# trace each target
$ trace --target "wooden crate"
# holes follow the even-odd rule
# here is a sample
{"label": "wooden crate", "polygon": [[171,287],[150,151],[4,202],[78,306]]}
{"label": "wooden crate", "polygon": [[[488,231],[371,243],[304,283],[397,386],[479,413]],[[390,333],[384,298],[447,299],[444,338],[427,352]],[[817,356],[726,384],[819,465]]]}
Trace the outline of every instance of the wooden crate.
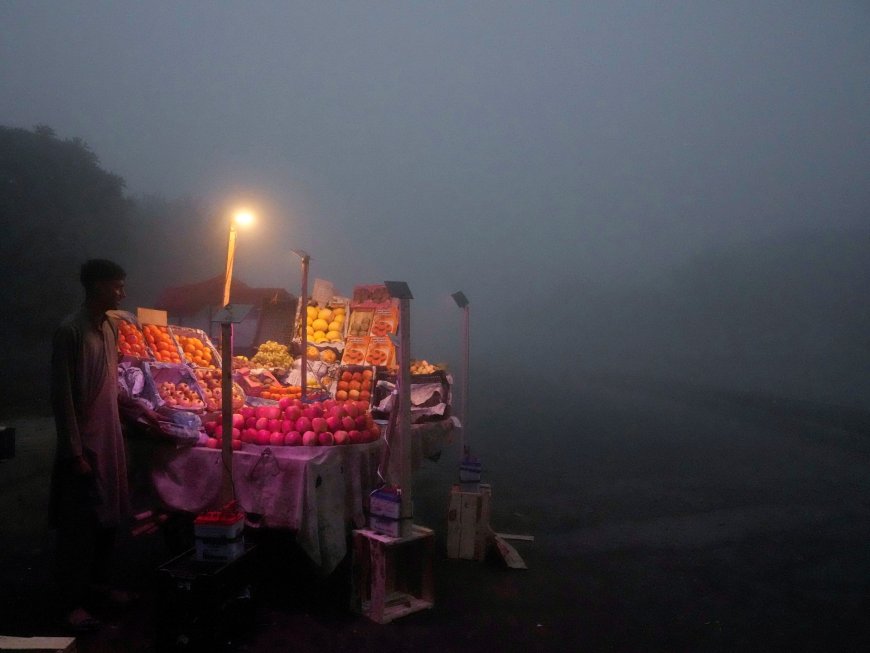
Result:
{"label": "wooden crate", "polygon": [[17,637],[0,635],[0,651],[7,651],[35,653],[76,653],[76,643],[74,637]]}
{"label": "wooden crate", "polygon": [[433,562],[434,556],[434,531],[414,524],[410,537],[395,538],[367,529],[353,530],[353,572],[352,609],[378,623],[384,624],[411,613],[432,607],[434,602]]}
{"label": "wooden crate", "polygon": [[491,535],[490,519],[491,505],[491,485],[481,484],[475,489],[470,490],[454,484],[451,491],[448,513],[447,534],[447,558],[471,559],[481,561],[485,559]]}

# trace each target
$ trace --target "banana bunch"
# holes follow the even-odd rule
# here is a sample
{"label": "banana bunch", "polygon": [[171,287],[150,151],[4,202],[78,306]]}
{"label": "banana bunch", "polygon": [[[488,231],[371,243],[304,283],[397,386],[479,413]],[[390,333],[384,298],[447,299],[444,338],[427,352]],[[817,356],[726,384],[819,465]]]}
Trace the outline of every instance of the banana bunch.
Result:
{"label": "banana bunch", "polygon": [[413,375],[432,374],[439,368],[425,360],[421,360],[419,361],[411,361],[410,368],[410,373]]}
{"label": "banana bunch", "polygon": [[258,347],[257,353],[251,359],[251,364],[256,366],[268,368],[281,368],[286,369],[291,366],[293,359],[286,345],[283,345],[274,341],[266,341]]}

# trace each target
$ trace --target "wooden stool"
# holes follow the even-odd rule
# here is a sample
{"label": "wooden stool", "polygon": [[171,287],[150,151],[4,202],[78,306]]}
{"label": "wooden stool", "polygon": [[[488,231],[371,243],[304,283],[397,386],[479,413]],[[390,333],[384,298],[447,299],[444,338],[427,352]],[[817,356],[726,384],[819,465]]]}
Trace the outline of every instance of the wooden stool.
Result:
{"label": "wooden stool", "polygon": [[380,624],[388,623],[395,619],[420,610],[431,608],[434,602],[433,562],[434,554],[434,531],[414,524],[411,536],[403,538],[395,538],[366,529],[353,530],[353,578],[352,609],[357,612]]}
{"label": "wooden stool", "polygon": [[491,501],[491,488],[489,484],[479,484],[477,488],[467,489],[455,484],[451,490],[448,513],[447,534],[447,558],[471,559],[481,561],[485,559],[492,532],[490,525]]}

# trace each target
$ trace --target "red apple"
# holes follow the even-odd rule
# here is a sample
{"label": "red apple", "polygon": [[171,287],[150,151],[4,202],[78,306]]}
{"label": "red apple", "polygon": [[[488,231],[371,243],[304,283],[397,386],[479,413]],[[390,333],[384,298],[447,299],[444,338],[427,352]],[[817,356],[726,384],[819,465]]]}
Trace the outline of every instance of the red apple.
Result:
{"label": "red apple", "polygon": [[276,446],[282,446],[284,442],[284,434],[277,431],[275,431],[270,434],[269,444]]}
{"label": "red apple", "polygon": [[217,421],[209,421],[204,423],[204,428],[205,432],[209,435],[213,435],[217,426]]}
{"label": "red apple", "polygon": [[235,450],[240,450],[242,445],[242,440],[238,439],[233,439],[232,442],[232,449]]}
{"label": "red apple", "polygon": [[321,403],[316,402],[311,405],[311,410],[314,418],[322,417],[324,412]]}
{"label": "red apple", "polygon": [[295,422],[287,419],[281,421],[280,429],[282,433],[286,433],[294,429]]}
{"label": "red apple", "polygon": [[334,444],[338,445],[349,444],[349,435],[347,431],[342,430],[338,430],[333,433],[334,440]]}
{"label": "red apple", "polygon": [[318,436],[314,431],[308,430],[303,433],[302,440],[302,444],[305,446],[314,446],[318,444]]}
{"label": "red apple", "polygon": [[355,429],[348,432],[348,439],[350,444],[358,444],[364,442],[362,433]]}
{"label": "red apple", "polygon": [[302,416],[302,412],[300,408],[296,406],[290,405],[284,412],[284,417],[289,420],[294,422],[298,420]]}
{"label": "red apple", "polygon": [[285,435],[284,444],[287,446],[300,446],[302,443],[302,434],[297,431],[290,431]]}
{"label": "red apple", "polygon": [[320,417],[316,417],[311,420],[312,430],[319,433],[327,431],[327,422],[324,418]]}
{"label": "red apple", "polygon": [[257,430],[253,428],[247,428],[242,431],[242,441],[251,443],[255,443],[257,438]]}
{"label": "red apple", "polygon": [[296,421],[295,426],[295,430],[304,433],[307,431],[311,430],[311,421],[309,417],[302,416]]}
{"label": "red apple", "polygon": [[258,430],[256,443],[260,445],[267,445],[270,443],[271,433],[270,431],[263,429]]}
{"label": "red apple", "polygon": [[333,433],[326,431],[318,433],[318,441],[321,446],[330,446],[334,444],[334,437]]}
{"label": "red apple", "polygon": [[367,401],[360,400],[356,402],[356,404],[361,413],[362,412],[367,412],[369,409],[369,402]]}
{"label": "red apple", "polygon": [[376,441],[380,436],[380,430],[377,426],[373,426],[367,430],[369,436],[367,441],[372,442]]}
{"label": "red apple", "polygon": [[258,420],[259,419],[255,416],[250,416],[245,419],[245,426],[248,428],[256,428],[256,424]]}
{"label": "red apple", "polygon": [[308,406],[302,409],[302,416],[307,418],[310,420],[314,418],[316,416],[312,407]]}
{"label": "red apple", "polygon": [[335,432],[341,427],[341,419],[335,415],[331,415],[326,419],[328,430]]}
{"label": "red apple", "polygon": [[209,437],[206,442],[206,447],[213,449],[217,449],[221,448],[221,441],[215,438]]}
{"label": "red apple", "polygon": [[248,406],[243,406],[240,410],[240,414],[247,420],[250,418],[255,416],[255,408]]}
{"label": "red apple", "polygon": [[269,420],[265,417],[260,417],[256,420],[255,427],[258,430],[263,430],[268,428],[268,424]]}
{"label": "red apple", "polygon": [[280,410],[283,411],[290,405],[291,401],[292,400],[288,397],[284,397],[279,400],[278,405]]}
{"label": "red apple", "polygon": [[261,418],[268,418],[268,406],[257,406],[255,409],[255,415],[258,419]]}
{"label": "red apple", "polygon": [[358,415],[355,419],[355,425],[357,429],[362,430],[366,429],[368,425],[368,420],[367,415]]}
{"label": "red apple", "polygon": [[280,420],[271,417],[268,421],[267,429],[272,432],[275,432],[280,430],[281,423]]}
{"label": "red apple", "polygon": [[359,409],[355,402],[349,401],[345,403],[345,409],[350,417],[356,418],[359,414]]}
{"label": "red apple", "polygon": [[241,429],[244,425],[245,419],[241,414],[236,413],[232,415],[232,423],[233,427]]}
{"label": "red apple", "polygon": [[241,432],[239,428],[232,428],[231,434],[233,439],[239,439],[241,435]]}
{"label": "red apple", "polygon": [[337,417],[340,419],[347,416],[347,411],[343,405],[337,405],[332,408],[331,413],[332,415]]}

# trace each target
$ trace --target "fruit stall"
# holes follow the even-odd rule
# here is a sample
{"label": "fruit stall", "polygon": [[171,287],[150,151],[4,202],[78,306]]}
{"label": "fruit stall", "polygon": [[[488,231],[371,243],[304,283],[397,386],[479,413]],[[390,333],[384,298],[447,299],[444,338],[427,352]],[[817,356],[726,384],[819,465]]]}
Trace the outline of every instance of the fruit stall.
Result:
{"label": "fruit stall", "polygon": [[[261,527],[295,530],[297,542],[320,569],[329,572],[345,557],[348,529],[366,526],[369,494],[384,484],[384,461],[396,400],[397,368],[395,338],[400,323],[398,306],[382,285],[359,285],[348,298],[331,292],[315,292],[305,305],[298,307],[289,342],[264,341],[251,357],[237,356],[232,359],[232,487],[239,508]],[[165,508],[194,515],[221,507],[223,417],[220,349],[203,330],[164,323],[159,311],[145,310],[137,316],[122,313],[119,330],[119,387],[126,397],[156,411],[167,446],[158,447],[151,471],[153,486]],[[451,377],[443,367],[418,359],[411,363],[412,428],[411,457],[417,467],[424,457],[434,457],[459,422],[451,414]],[[304,358],[301,351],[303,329],[307,340]]]}

